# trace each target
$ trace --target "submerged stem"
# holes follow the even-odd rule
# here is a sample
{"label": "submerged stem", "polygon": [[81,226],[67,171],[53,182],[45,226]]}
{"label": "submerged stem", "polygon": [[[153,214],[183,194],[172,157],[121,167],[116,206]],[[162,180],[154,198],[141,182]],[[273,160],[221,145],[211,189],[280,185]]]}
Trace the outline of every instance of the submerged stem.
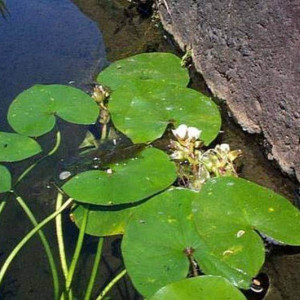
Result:
{"label": "submerged stem", "polygon": [[82,248],[84,236],[86,228],[88,217],[89,210],[85,208],[82,223],[80,229],[79,234],[76,245],[74,253],[69,270],[66,282],[66,292],[69,292],[71,287],[72,282],[74,273],[76,268],[80,253]]}
{"label": "submerged stem", "polygon": [[0,214],[1,214],[6,204],[6,201],[2,201],[0,204]]}
{"label": "submerged stem", "polygon": [[115,284],[127,273],[127,271],[125,268],[123,271],[119,273],[116,277],[114,277],[111,281],[104,289],[96,299],[97,300],[102,300]]}
{"label": "submerged stem", "polygon": [[[42,243],[45,249],[45,250],[49,263],[52,274],[54,290],[54,299],[58,299],[59,297],[59,281],[58,274],[54,258],[49,244],[47,239],[42,230],[39,230],[38,233],[40,237]],[[33,225],[33,226],[37,226],[39,224],[38,223],[35,218],[29,207],[28,207],[26,203],[21,197],[16,195],[16,199],[19,204],[22,208]]]}
{"label": "submerged stem", "polygon": [[53,219],[71,204],[73,200],[74,199],[70,198],[60,207],[60,209],[56,211],[46,218],[41,222],[34,227],[19,243],[13,250],[7,258],[4,263],[0,271],[0,286],[2,282],[6,272],[8,268],[13,260],[23,247],[39,230]]}
{"label": "submerged stem", "polygon": [[54,154],[57,150],[61,142],[61,135],[60,131],[57,131],[56,136],[56,142],[54,147],[45,155],[39,159],[31,165],[19,176],[14,185],[14,187],[26,176],[29,174],[31,170],[35,168],[38,164],[46,158]]}
{"label": "submerged stem", "polygon": [[84,300],[88,300],[91,299],[91,295],[94,285],[97,273],[101,258],[103,242],[104,240],[103,238],[99,238],[98,243],[97,250],[94,262],[93,267],[89,281],[87,289],[85,295]]}
{"label": "submerged stem", "polygon": [[[67,279],[68,273],[68,269],[65,251],[63,236],[62,225],[62,218],[60,213],[59,215],[57,215],[55,220],[56,226],[56,232],[58,245],[60,260],[63,273],[63,274],[66,280]],[[56,205],[56,210],[57,210],[61,207],[63,198],[63,195],[59,192],[57,196]]]}

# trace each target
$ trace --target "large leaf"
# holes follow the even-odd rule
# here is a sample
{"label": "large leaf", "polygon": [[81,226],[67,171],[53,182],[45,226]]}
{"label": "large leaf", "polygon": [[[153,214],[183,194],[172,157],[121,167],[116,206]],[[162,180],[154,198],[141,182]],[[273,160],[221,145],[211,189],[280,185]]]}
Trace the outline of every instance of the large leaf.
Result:
{"label": "large leaf", "polygon": [[221,299],[232,300],[246,300],[245,296],[229,282],[224,278],[216,276],[200,276],[198,277],[190,278],[178,281],[170,284],[160,289],[150,300],[213,300]]}
{"label": "large leaf", "polygon": [[263,264],[265,256],[265,251],[261,239],[255,230],[260,231],[266,235],[282,243],[293,245],[300,245],[300,215],[298,209],[293,206],[283,197],[267,189],[242,179],[233,177],[222,177],[209,180],[200,191],[199,198],[193,201],[193,212],[195,216],[195,221],[198,231],[213,251],[214,255],[227,264],[239,266],[242,272],[251,277],[255,276]]}
{"label": "large leaf", "polygon": [[110,172],[103,171],[99,170],[83,172],[73,177],[70,181],[63,185],[63,190],[71,197],[80,202],[99,205],[112,205],[136,202],[144,199],[166,188],[173,183],[176,178],[176,169],[174,163],[170,161],[168,155],[161,151],[155,148],[148,148],[143,151],[133,158],[117,163],[110,164]]}
{"label": "large leaf", "polygon": [[6,192],[10,190],[11,188],[11,175],[9,171],[5,166],[1,165],[0,166],[0,193]]}
{"label": "large leaf", "polygon": [[39,144],[34,140],[28,137],[14,133],[0,132],[0,161],[11,162],[22,160],[37,154],[41,152],[41,148]]}
{"label": "large leaf", "polygon": [[8,121],[12,128],[19,133],[30,136],[40,136],[50,131],[53,127],[55,123],[55,114],[68,122],[80,124],[93,124],[98,116],[99,110],[94,100],[82,91],[73,87],[61,85],[36,85],[18,95],[11,105],[8,112]]}
{"label": "large leaf", "polygon": [[112,90],[116,90],[119,86],[124,85],[131,86],[131,81],[140,80],[143,82],[150,81],[159,81],[165,83],[170,83],[177,84],[184,87],[188,84],[189,80],[188,72],[185,68],[181,67],[181,59],[170,53],[144,53],[117,61],[113,63],[98,75],[97,81],[104,85],[109,86]]}
{"label": "large leaf", "polygon": [[135,143],[145,143],[150,142],[161,137],[169,124],[172,123],[176,127],[181,124],[196,127],[202,130],[201,139],[208,145],[218,135],[221,124],[221,120],[219,110],[213,101],[208,97],[194,90],[169,84],[158,82],[145,82],[136,80],[132,81],[130,85],[125,85],[119,88],[112,94],[109,104],[109,109],[115,126]]}
{"label": "large leaf", "polygon": [[239,270],[239,266],[227,264],[215,256],[213,250],[213,246],[209,248],[202,237],[198,233],[195,227],[191,207],[191,200],[197,201],[199,194],[190,190],[180,189],[172,189],[152,198],[137,209],[127,224],[122,244],[122,252],[127,271],[134,285],[141,294],[146,297],[150,297],[160,288],[172,282],[183,279],[188,275],[190,264],[188,253],[190,252],[204,273],[223,276],[229,279],[233,283],[248,288],[251,282],[251,277]]}
{"label": "large leaf", "polygon": [[74,209],[72,212],[72,219],[74,220],[77,227],[80,228],[83,218],[84,213],[84,209],[89,209],[89,212],[87,224],[85,232],[88,234],[96,236],[109,236],[113,235],[124,234],[125,227],[133,210],[132,206],[124,207],[124,205],[110,206],[91,206],[87,207],[79,204]]}

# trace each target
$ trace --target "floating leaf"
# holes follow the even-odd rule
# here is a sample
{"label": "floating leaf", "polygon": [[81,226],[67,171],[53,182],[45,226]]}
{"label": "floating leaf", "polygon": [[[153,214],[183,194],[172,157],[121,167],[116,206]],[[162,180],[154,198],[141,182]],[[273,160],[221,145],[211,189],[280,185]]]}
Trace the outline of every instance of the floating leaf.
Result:
{"label": "floating leaf", "polygon": [[238,300],[246,300],[245,296],[229,282],[224,278],[216,276],[200,276],[198,277],[190,278],[178,281],[170,284],[160,289],[150,300],[166,300],[170,299],[175,300],[211,300],[215,299]]}
{"label": "floating leaf", "polygon": [[188,72],[185,68],[181,67],[181,59],[170,53],[144,53],[138,55],[132,56],[128,58],[116,61],[98,75],[97,81],[104,85],[108,86],[113,90],[115,90],[122,85],[131,86],[131,82],[134,81],[139,80],[143,82],[151,81],[159,81],[163,83],[171,83],[186,87],[189,81],[189,77]]}
{"label": "floating leaf", "polygon": [[11,175],[9,171],[5,166],[1,165],[0,166],[0,193],[3,193],[9,191],[11,188]]}
{"label": "floating leaf", "polygon": [[[89,207],[89,212],[87,224],[85,233],[95,236],[109,236],[114,235],[123,234],[128,220],[132,213],[133,209],[132,207],[124,207],[124,205],[119,205],[115,206],[105,206],[107,207],[99,206],[95,206]],[[80,228],[83,218],[84,208],[88,208],[82,205],[77,205],[72,212],[72,219],[74,220],[77,227]]]}
{"label": "floating leaf", "polygon": [[156,193],[165,189],[175,181],[176,177],[176,169],[174,163],[170,161],[168,155],[161,151],[155,148],[148,148],[133,157],[119,163],[110,164],[110,172],[98,170],[84,172],[77,175],[68,182],[63,185],[63,190],[71,197],[80,202],[98,205],[114,205],[134,202],[142,200]]}
{"label": "floating leaf", "polygon": [[218,135],[221,124],[221,120],[219,110],[213,101],[208,97],[194,90],[168,84],[157,82],[136,81],[132,81],[130,85],[123,86],[117,89],[111,96],[109,104],[109,110],[115,126],[135,143],[145,143],[150,142],[161,137],[169,124],[172,123],[176,127],[181,124],[196,127],[202,131],[201,138],[207,145]]}
{"label": "floating leaf", "polygon": [[190,267],[189,252],[198,264],[201,270],[208,274],[224,276],[237,284],[237,282],[245,288],[248,288],[252,278],[240,271],[238,267],[229,265],[214,256],[213,252],[214,246],[209,248],[197,231],[194,222],[191,207],[191,200],[197,201],[199,194],[190,190],[180,189],[173,189],[160,194],[150,199],[137,209],[128,222],[122,244],[122,252],[127,271],[134,285],[141,294],[146,297],[150,297],[160,288],[172,282],[186,278],[189,272]]}
{"label": "floating leaf", "polygon": [[[270,237],[280,242],[292,245],[300,245],[300,215],[298,209],[293,206],[283,197],[267,189],[243,179],[232,177],[220,177],[208,181],[200,191],[199,199],[193,201],[193,210],[198,231],[205,241],[213,250],[213,254],[225,263],[239,267],[239,269],[250,277],[254,277],[260,269],[264,261],[265,255],[265,250],[261,239],[255,230],[260,231]],[[242,287],[239,283],[238,286]]]}
{"label": "floating leaf", "polygon": [[22,160],[37,154],[41,152],[41,148],[39,144],[34,140],[28,137],[14,133],[0,132],[0,161],[11,162]]}
{"label": "floating leaf", "polygon": [[55,114],[66,121],[79,124],[93,124],[97,118],[99,111],[98,107],[92,98],[82,91],[73,87],[61,85],[35,85],[17,96],[10,106],[8,113],[8,122],[16,132],[30,136],[39,136],[48,132],[54,127],[55,121]]}

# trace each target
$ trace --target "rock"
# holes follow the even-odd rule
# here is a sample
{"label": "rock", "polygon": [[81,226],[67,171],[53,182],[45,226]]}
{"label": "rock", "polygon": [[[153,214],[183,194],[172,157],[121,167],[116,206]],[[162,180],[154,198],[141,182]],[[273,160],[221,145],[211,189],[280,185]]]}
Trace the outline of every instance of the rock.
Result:
{"label": "rock", "polygon": [[156,1],[161,19],[165,28],[175,39],[182,49],[191,48],[193,52],[193,58],[196,69],[201,73],[213,94],[226,101],[229,109],[242,128],[250,133],[262,133],[270,147],[270,156],[278,162],[283,171],[291,175],[296,175],[300,182],[300,152],[299,148],[300,128],[300,8],[298,1],[272,0],[259,1],[255,0],[242,1],[236,0],[174,0]]}

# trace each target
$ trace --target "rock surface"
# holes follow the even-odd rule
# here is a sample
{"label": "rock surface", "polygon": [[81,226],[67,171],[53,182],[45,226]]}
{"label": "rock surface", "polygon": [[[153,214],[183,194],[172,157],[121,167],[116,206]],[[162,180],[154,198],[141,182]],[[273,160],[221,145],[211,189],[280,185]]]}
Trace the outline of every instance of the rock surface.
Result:
{"label": "rock surface", "polygon": [[231,112],[242,128],[250,133],[262,133],[270,147],[268,158],[277,160],[283,171],[291,175],[295,174],[300,182],[300,152],[299,148],[300,124],[300,2],[295,0],[267,0],[263,1],[253,0],[244,1],[236,0],[164,0],[156,1],[161,19],[165,28],[175,39],[182,49],[191,48],[193,52],[193,60],[198,71],[202,74],[213,94],[226,101]]}

